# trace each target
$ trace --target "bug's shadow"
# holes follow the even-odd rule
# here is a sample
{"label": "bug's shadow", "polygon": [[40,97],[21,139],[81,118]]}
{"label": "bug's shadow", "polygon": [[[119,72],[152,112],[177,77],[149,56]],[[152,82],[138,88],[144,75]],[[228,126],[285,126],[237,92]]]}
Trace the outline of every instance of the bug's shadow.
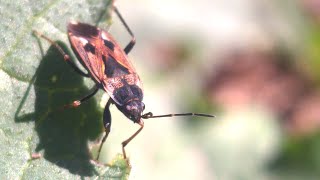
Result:
{"label": "bug's shadow", "polygon": [[[33,79],[34,81],[33,85],[35,92],[35,109],[34,113],[22,115],[18,116],[32,86],[31,83],[20,105],[17,110],[15,121],[20,122],[35,121],[35,129],[39,138],[39,142],[37,146],[33,151],[38,152],[43,150],[45,159],[63,168],[68,169],[71,173],[83,176],[91,176],[94,172],[93,167],[90,162],[91,158],[87,144],[88,140],[93,140],[97,138],[101,132],[102,128],[102,113],[99,109],[96,101],[93,97],[77,108],[72,108],[64,109],[63,106],[81,98],[88,94],[90,91],[84,84],[82,76],[79,75],[63,61],[62,55],[52,45],[43,57],[35,75]],[[58,43],[69,53],[63,43]]]}

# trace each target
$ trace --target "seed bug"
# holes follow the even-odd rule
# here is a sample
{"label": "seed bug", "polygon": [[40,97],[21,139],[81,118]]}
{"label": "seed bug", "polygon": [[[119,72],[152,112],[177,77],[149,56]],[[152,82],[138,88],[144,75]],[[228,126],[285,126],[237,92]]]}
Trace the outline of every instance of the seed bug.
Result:
{"label": "seed bug", "polygon": [[105,107],[103,118],[103,122],[105,133],[99,146],[97,158],[98,159],[103,145],[107,138],[111,127],[111,114],[109,109],[111,104],[114,104],[124,115],[135,123],[139,124],[140,128],[132,135],[129,138],[122,142],[122,148],[123,156],[126,160],[125,146],[140,133],[144,126],[143,119],[179,116],[192,116],[215,117],[212,115],[197,113],[184,113],[176,114],[154,115],[150,112],[143,114],[145,107],[143,101],[143,90],[141,80],[134,67],[126,55],[132,50],[136,42],[135,37],[131,30],[116,7],[112,6],[114,11],[132,38],[124,49],[121,48],[117,41],[113,38],[111,34],[97,27],[88,24],[77,22],[70,22],[67,27],[69,41],[75,54],[88,73],[83,72],[70,58],[58,44],[44,35],[36,31],[33,32],[38,36],[43,38],[53,45],[63,56],[65,61],[79,74],[85,77],[90,77],[96,84],[91,93],[79,100],[75,101],[66,107],[77,107],[96,94],[99,89],[106,91],[110,97]]}

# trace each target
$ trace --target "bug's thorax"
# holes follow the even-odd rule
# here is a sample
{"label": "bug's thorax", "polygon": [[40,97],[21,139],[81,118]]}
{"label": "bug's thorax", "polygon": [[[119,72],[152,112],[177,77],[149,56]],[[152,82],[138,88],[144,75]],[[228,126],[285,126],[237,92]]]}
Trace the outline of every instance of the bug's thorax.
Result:
{"label": "bug's thorax", "polygon": [[133,121],[139,123],[140,118],[142,113],[144,109],[144,105],[142,101],[143,99],[143,89],[142,91],[140,84],[139,86],[135,80],[133,79],[138,78],[138,76],[134,74],[127,74],[129,75],[125,75],[121,76],[110,79],[109,78],[107,83],[109,92],[112,88],[112,94],[110,94],[114,102],[114,103],[121,112],[127,117]]}

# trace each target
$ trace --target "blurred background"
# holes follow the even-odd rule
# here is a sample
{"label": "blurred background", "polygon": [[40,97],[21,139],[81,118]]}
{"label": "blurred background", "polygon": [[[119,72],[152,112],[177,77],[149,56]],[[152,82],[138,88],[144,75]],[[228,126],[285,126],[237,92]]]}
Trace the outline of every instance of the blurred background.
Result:
{"label": "blurred background", "polygon": [[[320,0],[259,0],[200,0],[196,1],[176,0],[138,0],[134,1],[120,0],[115,3],[136,36],[137,43],[129,56],[139,73],[144,85],[146,112],[151,111],[155,114],[190,112],[207,113],[217,115],[214,119],[198,117],[180,117],[145,120],[145,129],[128,146],[127,150],[132,166],[130,179],[228,179],[318,179],[320,175],[320,94],[319,90],[320,72]],[[138,127],[127,121],[121,113],[112,106],[113,120],[112,132],[101,154],[107,154],[103,159],[107,161],[120,151],[120,142],[130,136]],[[123,46],[131,39],[117,17],[113,16],[110,32],[118,39]],[[109,97],[104,94],[101,101],[102,108]]]}

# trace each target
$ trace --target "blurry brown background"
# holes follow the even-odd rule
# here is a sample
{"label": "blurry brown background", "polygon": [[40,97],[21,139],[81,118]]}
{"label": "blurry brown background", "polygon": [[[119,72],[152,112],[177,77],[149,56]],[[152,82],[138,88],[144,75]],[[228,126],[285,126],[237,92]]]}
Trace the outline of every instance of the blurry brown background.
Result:
{"label": "blurry brown background", "polygon": [[[195,112],[216,114],[216,119],[189,117],[145,120],[145,129],[128,148],[133,166],[131,179],[317,179],[320,175],[320,93],[319,89],[320,73],[320,1],[314,0],[287,1],[267,0],[201,0],[197,1],[169,0],[160,1],[152,0],[125,1],[117,1],[117,5],[136,36],[137,44],[129,56],[135,65],[144,83],[146,112],[152,111],[156,114],[180,112]],[[127,136],[123,129],[128,128],[128,133],[138,128],[125,121],[114,123],[110,143],[117,143]],[[110,32],[124,45],[129,37],[115,16]],[[118,152],[119,146],[105,148],[109,153]],[[123,116],[114,109],[116,116]]]}

